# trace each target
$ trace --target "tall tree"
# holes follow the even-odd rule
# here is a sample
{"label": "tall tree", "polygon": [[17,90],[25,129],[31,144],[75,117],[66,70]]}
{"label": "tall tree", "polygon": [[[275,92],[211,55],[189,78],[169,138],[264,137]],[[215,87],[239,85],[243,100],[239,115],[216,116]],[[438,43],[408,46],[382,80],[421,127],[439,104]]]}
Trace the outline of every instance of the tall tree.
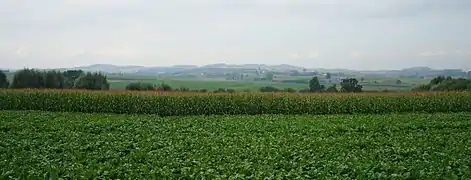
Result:
{"label": "tall tree", "polygon": [[0,70],[0,88],[7,88],[9,86],[9,82],[6,75],[3,71]]}
{"label": "tall tree", "polygon": [[65,78],[61,72],[55,71],[54,70],[52,71],[43,72],[44,74],[44,78],[45,88],[57,89],[61,89],[65,87]]}
{"label": "tall tree", "polygon": [[325,86],[320,84],[320,83],[317,76],[314,76],[309,82],[309,91],[312,92],[319,92],[324,90],[325,88]]}
{"label": "tall tree", "polygon": [[75,88],[79,89],[98,90],[108,90],[109,88],[109,84],[107,80],[107,77],[101,73],[93,73],[87,72],[89,73],[82,74],[76,81],[74,85]]}
{"label": "tall tree", "polygon": [[63,72],[63,76],[65,77],[65,88],[73,88],[76,80],[84,73],[82,70],[68,70]]}
{"label": "tall tree", "polygon": [[340,82],[341,87],[341,91],[344,92],[361,92],[363,87],[363,86],[358,84],[358,80],[354,78],[349,78],[347,79],[343,79],[341,83]]}
{"label": "tall tree", "polygon": [[34,69],[25,69],[27,68],[20,70],[15,72],[11,85],[12,88],[44,88],[45,86],[44,72],[39,71]]}

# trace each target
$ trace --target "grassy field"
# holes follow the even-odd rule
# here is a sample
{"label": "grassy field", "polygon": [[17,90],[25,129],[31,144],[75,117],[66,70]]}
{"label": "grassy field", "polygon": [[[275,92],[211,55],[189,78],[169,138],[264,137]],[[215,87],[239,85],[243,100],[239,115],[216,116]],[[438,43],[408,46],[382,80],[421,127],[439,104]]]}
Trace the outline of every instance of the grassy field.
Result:
{"label": "grassy field", "polygon": [[253,116],[214,116],[160,117],[148,115],[123,115],[68,113],[57,113],[37,111],[2,111],[0,113],[0,167],[1,179],[20,177],[24,179],[42,178],[52,176],[75,179],[98,178],[125,179],[159,179],[172,178],[199,179],[204,177],[210,179],[296,179],[406,179],[471,179],[471,113],[429,114],[350,115],[304,116],[265,115]]}
{"label": "grassy field", "polygon": [[308,88],[308,85],[304,84],[289,84],[276,82],[260,81],[235,81],[216,79],[202,79],[176,78],[163,78],[161,79],[156,79],[152,80],[148,79],[130,80],[121,80],[111,79],[109,80],[111,89],[125,89],[126,85],[132,82],[143,82],[155,84],[159,84],[164,83],[169,85],[174,89],[182,87],[188,88],[191,90],[199,90],[203,89],[210,90],[216,90],[220,88],[229,89],[233,89],[237,91],[259,91],[261,87],[272,86],[281,89],[287,88],[302,89]]}
{"label": "grassy field", "polygon": [[[108,75],[108,80],[110,84],[110,88],[116,90],[123,90],[130,82],[143,82],[155,84],[165,83],[170,85],[171,87],[176,88],[184,87],[193,90],[198,90],[202,89],[211,90],[216,90],[220,88],[229,89],[233,89],[237,91],[259,91],[261,87],[272,86],[279,89],[292,88],[298,90],[308,88],[309,84],[273,82],[265,81],[241,81],[227,80],[223,78],[207,78],[185,77],[169,77],[147,76],[127,74],[123,76],[115,75]],[[366,91],[380,91],[384,90],[397,91],[408,91],[420,84],[424,84],[428,83],[429,79],[397,77],[370,77],[366,76],[365,81],[361,83]],[[307,76],[285,76],[281,79],[302,80],[308,80],[312,78]],[[6,73],[10,83],[13,78],[13,73]],[[396,82],[399,78],[403,83],[398,85]],[[328,82],[325,86],[332,86]],[[336,86],[340,87],[338,82]],[[323,77],[319,76],[321,80]]]}
{"label": "grassy field", "polygon": [[[243,91],[247,90],[252,91],[259,91],[260,87],[271,86],[281,89],[292,88],[297,90],[309,88],[309,84],[273,82],[265,81],[242,81],[226,80],[223,78],[207,78],[161,77],[139,76],[108,76],[111,89],[125,89],[126,85],[132,82],[144,82],[156,84],[165,83],[174,88],[186,87],[187,88],[197,90],[203,89],[212,90],[216,90],[220,88],[231,89],[238,91]],[[410,78],[366,77],[366,81],[361,83],[364,87],[363,89],[367,91],[380,91],[384,90],[399,91],[408,91],[420,84],[425,84],[429,81],[417,78]],[[300,77],[292,76],[288,76],[281,79],[298,80],[308,80],[312,78],[304,76]],[[395,84],[398,79],[402,80],[403,84]],[[325,86],[332,86],[328,82]],[[337,82],[337,86],[340,87],[340,86]]]}

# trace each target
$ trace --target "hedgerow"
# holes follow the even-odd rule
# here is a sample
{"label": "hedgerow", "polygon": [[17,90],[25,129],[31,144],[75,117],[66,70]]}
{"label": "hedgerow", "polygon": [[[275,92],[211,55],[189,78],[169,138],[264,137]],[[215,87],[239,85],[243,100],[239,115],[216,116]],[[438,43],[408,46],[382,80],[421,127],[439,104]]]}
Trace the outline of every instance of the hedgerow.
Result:
{"label": "hedgerow", "polygon": [[110,92],[104,93],[89,91],[64,91],[50,90],[46,91],[34,90],[26,90],[20,91],[6,90],[0,92],[0,109],[11,110],[36,110],[70,112],[105,113],[132,114],[154,114],[162,116],[189,115],[225,115],[247,114],[251,115],[258,114],[349,114],[366,113],[370,114],[404,112],[471,112],[471,93],[461,92],[417,93],[394,93],[386,94],[377,93],[367,94],[317,94],[305,95],[289,93],[236,93],[230,94],[224,93],[220,94],[210,93],[140,93],[128,92],[114,93]]}

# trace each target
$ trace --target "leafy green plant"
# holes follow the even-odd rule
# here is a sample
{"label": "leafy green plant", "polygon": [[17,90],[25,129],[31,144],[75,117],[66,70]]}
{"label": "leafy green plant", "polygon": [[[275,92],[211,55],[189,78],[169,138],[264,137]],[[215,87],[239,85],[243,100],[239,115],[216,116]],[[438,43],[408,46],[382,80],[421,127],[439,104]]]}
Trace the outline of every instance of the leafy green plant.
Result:
{"label": "leafy green plant", "polygon": [[39,111],[0,111],[0,179],[41,179],[52,177],[67,179],[316,179],[470,179],[471,148],[470,113],[430,114],[347,115],[310,116],[274,115],[246,116],[214,116],[160,117],[149,115],[121,115],[43,112]]}

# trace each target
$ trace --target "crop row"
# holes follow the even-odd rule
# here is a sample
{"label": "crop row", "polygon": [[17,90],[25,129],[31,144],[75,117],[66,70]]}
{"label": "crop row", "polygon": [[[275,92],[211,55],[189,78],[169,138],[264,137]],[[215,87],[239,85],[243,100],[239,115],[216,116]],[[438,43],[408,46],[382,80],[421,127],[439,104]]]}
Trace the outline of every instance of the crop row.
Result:
{"label": "crop row", "polygon": [[66,179],[471,179],[471,149],[471,113],[399,114],[375,115],[338,115],[300,116],[283,115],[171,117],[160,117],[149,115],[120,115],[31,111],[0,111],[0,179],[47,179],[51,176]]}
{"label": "crop row", "polygon": [[406,112],[471,112],[471,93],[448,92],[444,93],[404,94],[404,93],[382,95],[378,94],[370,95],[357,95],[353,94],[347,95],[325,94],[308,95],[286,94],[264,94],[254,93],[216,94],[188,93],[180,95],[174,94],[116,93],[98,93],[83,91],[0,91],[0,109],[11,110],[32,110],[97,113],[140,114],[156,114],[162,116],[187,115],[195,115],[250,114],[328,114],[383,113]]}

